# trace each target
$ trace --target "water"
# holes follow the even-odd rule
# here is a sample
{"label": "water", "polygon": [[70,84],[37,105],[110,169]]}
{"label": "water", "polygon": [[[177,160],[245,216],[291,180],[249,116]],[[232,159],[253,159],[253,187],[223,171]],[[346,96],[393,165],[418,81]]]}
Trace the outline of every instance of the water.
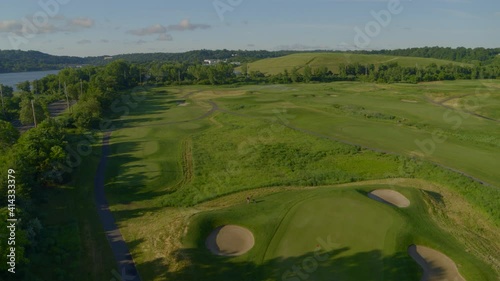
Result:
{"label": "water", "polygon": [[41,71],[31,72],[9,73],[4,73],[0,74],[0,84],[1,84],[12,87],[15,89],[15,85],[18,83],[26,81],[31,81],[40,79],[48,75],[55,74],[56,74],[61,70],[53,70],[51,71]]}

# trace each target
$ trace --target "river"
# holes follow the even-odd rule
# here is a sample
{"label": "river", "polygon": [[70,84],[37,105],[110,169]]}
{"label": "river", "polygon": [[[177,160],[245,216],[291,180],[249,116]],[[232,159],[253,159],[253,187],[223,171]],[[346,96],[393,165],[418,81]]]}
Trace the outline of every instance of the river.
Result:
{"label": "river", "polygon": [[15,86],[16,84],[21,82],[28,81],[32,81],[40,79],[48,75],[55,74],[56,74],[61,70],[53,70],[49,71],[40,71],[30,72],[8,73],[0,73],[0,84],[4,84],[2,85],[13,87],[16,91]]}

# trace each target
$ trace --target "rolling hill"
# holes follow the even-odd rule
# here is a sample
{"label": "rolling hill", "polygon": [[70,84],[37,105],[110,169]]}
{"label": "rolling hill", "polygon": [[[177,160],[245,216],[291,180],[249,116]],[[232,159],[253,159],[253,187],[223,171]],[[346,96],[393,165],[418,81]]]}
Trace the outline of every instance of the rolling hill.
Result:
{"label": "rolling hill", "polygon": [[373,64],[376,66],[386,63],[396,62],[403,66],[426,66],[434,63],[439,66],[440,65],[453,64],[467,66],[468,64],[444,60],[429,58],[405,57],[382,55],[348,54],[350,53],[298,53],[276,58],[264,59],[248,64],[248,71],[259,71],[268,74],[276,74],[282,72],[286,69],[289,71],[296,67],[301,68],[307,65],[311,66],[313,68],[323,67],[325,66],[334,73],[338,73],[338,67],[342,64],[353,64],[358,63],[366,65],[369,64]]}

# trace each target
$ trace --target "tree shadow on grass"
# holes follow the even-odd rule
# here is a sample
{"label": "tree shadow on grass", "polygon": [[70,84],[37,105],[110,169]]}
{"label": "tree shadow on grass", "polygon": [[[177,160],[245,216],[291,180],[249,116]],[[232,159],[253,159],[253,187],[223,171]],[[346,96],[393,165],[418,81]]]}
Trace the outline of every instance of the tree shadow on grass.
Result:
{"label": "tree shadow on grass", "polygon": [[[126,143],[114,144],[110,145],[110,150],[115,153],[107,157],[106,173],[105,194],[110,206],[117,204],[128,205],[145,201],[153,200],[158,197],[164,195],[169,191],[147,188],[155,181],[161,176],[154,173],[150,174],[146,173],[150,170],[150,166],[142,162],[140,158],[133,156],[132,153],[143,148],[139,142],[128,142]],[[151,208],[134,208],[120,207],[120,210],[114,210],[113,213],[116,217],[118,222],[126,219],[139,217],[148,212],[153,212],[160,209],[152,206]],[[120,151],[117,150],[119,146]]]}
{"label": "tree shadow on grass", "polygon": [[[234,258],[214,256],[205,249],[185,249],[177,251],[173,254],[178,261],[188,263],[185,267],[177,271],[171,273],[167,267],[161,280],[202,280],[206,281],[213,280],[236,280],[240,281],[253,280],[287,280],[291,281],[308,280],[377,281],[397,281],[408,280],[415,281],[420,280],[423,271],[414,260],[405,252],[400,252],[390,255],[385,255],[378,250],[348,254],[350,248],[339,248],[327,252],[323,251],[312,251],[300,256],[292,257],[281,257],[270,259],[260,263],[241,261],[241,257]],[[161,263],[155,266],[165,267]],[[251,255],[250,251],[247,255]]]}
{"label": "tree shadow on grass", "polygon": [[440,205],[444,206],[445,204],[444,199],[442,195],[442,194],[435,192],[427,190],[423,190],[423,192],[431,198],[437,203]]}
{"label": "tree shadow on grass", "polygon": [[129,108],[128,116],[135,116],[147,114],[152,114],[159,113],[163,112],[171,107],[171,100],[176,98],[176,96],[171,94],[158,94],[154,94],[148,95],[143,96],[143,99],[137,101],[131,98],[129,104],[127,101],[119,103],[115,108],[124,113],[123,108],[119,107],[120,106]]}

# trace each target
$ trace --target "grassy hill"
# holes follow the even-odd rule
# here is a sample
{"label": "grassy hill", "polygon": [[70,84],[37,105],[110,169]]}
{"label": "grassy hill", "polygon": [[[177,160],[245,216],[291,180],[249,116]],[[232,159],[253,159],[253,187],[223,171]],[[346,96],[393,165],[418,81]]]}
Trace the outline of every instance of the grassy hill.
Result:
{"label": "grassy hill", "polygon": [[260,60],[249,64],[249,71],[255,71],[257,70],[267,74],[276,74],[282,72],[286,69],[289,71],[295,67],[301,68],[308,64],[313,68],[323,67],[325,66],[334,73],[338,73],[338,68],[340,64],[352,64],[356,63],[365,64],[373,64],[376,66],[386,63],[396,62],[403,66],[426,66],[434,63],[438,65],[454,64],[461,65],[469,65],[467,64],[444,60],[428,58],[406,57],[391,56],[385,55],[370,55],[358,54],[336,53],[299,53],[281,57]]}

